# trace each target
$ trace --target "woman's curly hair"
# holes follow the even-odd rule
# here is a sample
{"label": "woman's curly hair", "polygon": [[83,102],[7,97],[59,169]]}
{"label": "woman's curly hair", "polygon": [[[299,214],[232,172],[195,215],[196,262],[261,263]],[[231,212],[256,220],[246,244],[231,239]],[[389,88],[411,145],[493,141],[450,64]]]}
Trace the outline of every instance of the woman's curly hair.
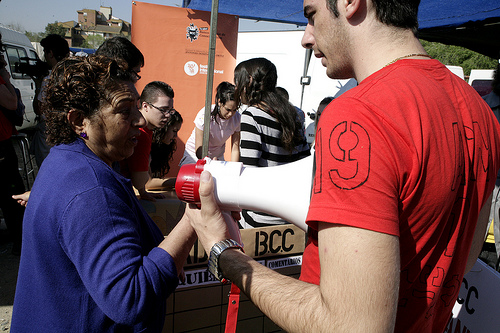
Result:
{"label": "woman's curly hair", "polygon": [[124,63],[102,56],[91,55],[87,57],[74,57],[63,59],[54,67],[47,85],[45,97],[42,110],[46,118],[47,127],[46,132],[48,143],[53,145],[74,142],[78,137],[67,118],[68,112],[74,110],[82,113],[83,118],[91,119],[106,103],[111,104],[113,95],[119,87],[119,82],[128,81],[132,82],[132,77],[125,69]]}
{"label": "woman's curly hair", "polygon": [[170,168],[169,162],[173,159],[173,155],[177,147],[175,137],[170,144],[165,144],[163,141],[168,130],[172,126],[176,124],[182,124],[183,118],[177,110],[175,113],[171,115],[166,126],[154,129],[153,133],[151,149],[150,153],[151,157],[150,167],[153,178],[162,178],[169,172]]}

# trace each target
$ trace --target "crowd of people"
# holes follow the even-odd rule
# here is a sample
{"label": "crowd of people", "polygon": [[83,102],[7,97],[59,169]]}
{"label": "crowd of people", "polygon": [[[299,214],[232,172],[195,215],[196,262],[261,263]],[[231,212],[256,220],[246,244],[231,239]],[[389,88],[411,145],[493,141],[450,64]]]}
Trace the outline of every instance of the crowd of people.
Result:
{"label": "crowd of people", "polygon": [[[35,103],[39,119],[37,130],[39,171],[31,192],[25,192],[10,137],[16,129],[0,111],[0,206],[14,243],[13,251],[21,256],[12,320],[11,332],[30,332],[44,327],[53,332],[92,331],[135,331],[161,332],[165,319],[165,301],[183,278],[183,265],[197,238],[209,254],[209,270],[218,280],[228,279],[240,288],[263,313],[288,332],[359,331],[444,332],[463,277],[482,251],[490,213],[498,217],[497,186],[491,211],[492,194],[500,164],[500,124],[498,120],[498,86],[485,102],[475,91],[436,60],[429,57],[416,37],[418,1],[354,0],[304,0],[304,15],[309,20],[301,44],[320,58],[330,79],[355,78],[359,84],[335,99],[329,97],[320,103],[314,148],[316,169],[307,219],[308,232],[300,279],[280,275],[241,252],[239,229],[288,223],[280,218],[256,211],[243,210],[241,216],[221,214],[214,197],[211,173],[202,171],[200,187],[201,208],[191,204],[166,238],[141,206],[140,200],[154,201],[163,197],[151,189],[171,187],[176,179],[167,176],[172,163],[187,164],[203,158],[202,143],[208,131],[208,158],[225,160],[226,142],[230,140],[230,160],[251,167],[270,167],[294,162],[312,154],[304,132],[304,113],[289,102],[287,91],[277,86],[277,66],[265,58],[254,58],[239,63],[234,70],[234,83],[221,82],[217,87],[208,130],[204,126],[205,107],[198,112],[182,158],[174,162],[177,133],[184,124],[182,113],[174,108],[174,89],[164,81],[148,82],[140,94],[134,86],[145,63],[144,55],[127,38],[115,37],[103,43],[94,56],[69,56],[62,39],[49,35],[42,44],[51,72],[44,80]],[[12,111],[19,103],[2,55],[0,59],[0,106]],[[483,140],[467,140],[473,134]],[[421,291],[433,297],[420,297]]]}

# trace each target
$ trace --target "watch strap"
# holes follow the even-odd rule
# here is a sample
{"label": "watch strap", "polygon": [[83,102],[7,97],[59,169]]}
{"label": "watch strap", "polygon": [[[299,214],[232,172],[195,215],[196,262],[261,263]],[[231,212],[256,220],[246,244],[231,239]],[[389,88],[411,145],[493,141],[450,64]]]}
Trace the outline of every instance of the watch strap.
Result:
{"label": "watch strap", "polygon": [[218,280],[224,283],[228,281],[222,275],[219,265],[219,260],[221,253],[228,249],[233,248],[237,248],[244,252],[243,247],[239,243],[234,240],[230,239],[225,239],[227,240],[220,241],[214,244],[210,252],[208,264],[208,271]]}

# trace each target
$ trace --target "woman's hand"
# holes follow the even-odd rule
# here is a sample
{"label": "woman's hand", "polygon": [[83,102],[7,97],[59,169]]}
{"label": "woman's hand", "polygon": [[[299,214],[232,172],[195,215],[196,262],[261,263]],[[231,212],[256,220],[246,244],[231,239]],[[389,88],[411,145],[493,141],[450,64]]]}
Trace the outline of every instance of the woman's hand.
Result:
{"label": "woman's hand", "polygon": [[160,193],[154,193],[148,192],[145,190],[143,191],[139,191],[139,195],[141,200],[145,200],[155,202],[157,198],[158,199],[162,199],[166,196]]}
{"label": "woman's hand", "polygon": [[30,195],[30,191],[27,191],[22,194],[14,195],[11,197],[15,200],[21,205],[25,207],[26,207]]}

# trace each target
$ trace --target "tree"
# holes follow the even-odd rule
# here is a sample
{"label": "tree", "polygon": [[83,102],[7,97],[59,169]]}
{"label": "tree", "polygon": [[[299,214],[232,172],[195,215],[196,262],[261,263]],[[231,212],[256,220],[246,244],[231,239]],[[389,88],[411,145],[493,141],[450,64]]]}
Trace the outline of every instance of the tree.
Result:
{"label": "tree", "polygon": [[39,42],[45,37],[45,33],[43,32],[32,32],[26,31],[25,33],[28,38],[30,41],[31,42]]}
{"label": "tree", "polygon": [[82,47],[85,48],[97,49],[105,40],[105,39],[103,36],[99,35],[89,35],[86,39],[82,44]]}
{"label": "tree", "polygon": [[49,23],[45,28],[45,35],[53,34],[57,34],[62,36],[64,37],[67,31],[67,29],[61,25],[58,21],[53,22],[55,23]]}
{"label": "tree", "polygon": [[41,32],[34,32],[26,31],[22,25],[18,23],[12,23],[5,26],[9,28],[16,31],[23,32],[23,31],[30,41],[31,42],[39,42],[45,37],[45,33]]}
{"label": "tree", "polygon": [[423,40],[420,41],[429,55],[446,65],[462,66],[465,76],[469,76],[472,69],[496,69],[498,64],[498,60],[485,56],[463,47],[452,45],[447,45],[435,42],[430,42]]}
{"label": "tree", "polygon": [[5,26],[13,30],[21,32],[25,30],[24,29],[22,25],[18,23],[10,23]]}

